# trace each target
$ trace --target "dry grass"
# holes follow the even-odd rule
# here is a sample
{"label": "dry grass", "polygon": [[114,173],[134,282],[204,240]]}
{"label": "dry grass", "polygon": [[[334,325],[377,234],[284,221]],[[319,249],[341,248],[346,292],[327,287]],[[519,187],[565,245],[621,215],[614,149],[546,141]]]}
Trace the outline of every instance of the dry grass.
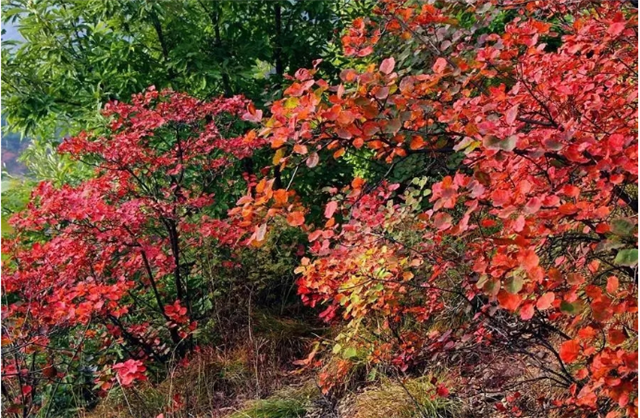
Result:
{"label": "dry grass", "polygon": [[226,349],[210,348],[191,356],[188,366],[169,368],[165,381],[155,385],[147,383],[137,384],[135,388],[124,390],[120,388],[113,388],[94,410],[80,416],[91,418],[155,417],[163,412],[167,418],[224,416],[236,411],[250,399],[259,399],[275,392],[293,381],[290,371],[294,368],[292,361],[299,358],[306,349],[306,338],[310,332],[309,326],[302,322],[255,312],[250,333],[246,327],[238,329],[233,346]]}
{"label": "dry grass", "polygon": [[[145,384],[138,384],[135,388],[124,390],[120,388],[114,388],[95,410],[87,414],[86,418],[155,417],[160,413],[176,418],[191,416],[216,416],[235,405],[237,399],[254,396],[255,390],[254,376],[252,376],[251,355],[245,351],[236,350],[225,355],[206,353],[195,356],[188,366],[169,374],[169,378],[157,385]],[[171,415],[167,415],[167,411],[174,411]],[[181,411],[189,411],[189,415]]]}
{"label": "dry grass", "polygon": [[380,385],[367,389],[356,396],[354,401],[352,418],[452,418],[457,417],[461,410],[461,405],[450,399],[435,396],[435,387],[430,383],[431,378],[426,376],[420,378],[408,379],[403,382],[393,381],[383,379]]}

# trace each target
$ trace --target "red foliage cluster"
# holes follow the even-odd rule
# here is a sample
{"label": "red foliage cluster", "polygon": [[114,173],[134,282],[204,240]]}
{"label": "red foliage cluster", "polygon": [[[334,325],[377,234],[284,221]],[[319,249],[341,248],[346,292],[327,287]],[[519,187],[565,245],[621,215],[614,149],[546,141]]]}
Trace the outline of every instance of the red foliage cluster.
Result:
{"label": "red foliage cluster", "polygon": [[[337,87],[313,78],[316,70],[299,70],[283,101],[276,102],[262,132],[283,157],[278,161],[283,168],[300,155],[312,155],[326,148],[338,159],[348,149],[368,148],[386,162],[396,164],[414,154],[445,155],[457,152],[466,154],[461,169],[431,186],[430,209],[413,212],[408,222],[405,204],[392,203],[391,187],[348,190],[338,209],[345,214],[345,222],[316,230],[309,235],[314,260],[305,259],[300,269],[299,291],[309,304],[328,303],[322,317],[331,321],[339,312],[355,329],[375,311],[386,318],[382,328],[392,329],[410,316],[423,322],[443,309],[443,275],[470,300],[487,300],[475,318],[479,324],[497,314],[496,306],[545,328],[554,334],[545,347],[556,356],[558,371],[554,376],[571,396],[553,401],[557,407],[596,409],[609,399],[630,417],[637,413],[637,323],[636,274],[637,200],[631,196],[638,179],[637,109],[637,27],[616,1],[599,4],[560,4],[543,11],[514,2],[511,7],[520,7],[519,16],[506,25],[504,33],[482,34],[478,44],[453,24],[446,5],[439,9],[432,5],[413,6],[393,0],[380,3],[378,29],[358,18],[343,40],[347,55],[367,56],[384,38],[381,33],[411,41],[433,61],[429,69],[399,68],[393,56],[360,70],[344,69]],[[469,323],[456,332],[398,335],[399,342],[368,348],[372,358],[393,356],[396,364],[405,364],[427,348],[450,348],[448,340],[475,338],[489,342],[497,336]],[[422,239],[412,247],[397,239],[407,229],[420,232]],[[551,24],[553,13],[572,11],[575,21]],[[465,243],[461,252],[452,250],[455,241]],[[337,201],[326,208],[333,215]]]}
{"label": "red foliage cluster", "polygon": [[[110,102],[104,113],[111,121],[104,135],[82,134],[64,141],[59,150],[95,166],[95,177],[76,185],[68,185],[58,188],[47,182],[38,185],[26,210],[9,220],[15,229],[15,238],[4,241],[3,289],[10,303],[3,307],[3,347],[10,347],[10,355],[3,356],[3,377],[8,382],[19,381],[20,386],[36,387],[41,378],[31,356],[40,353],[58,362],[59,377],[63,378],[78,354],[87,350],[86,341],[93,340],[99,344],[90,349],[103,351],[98,362],[106,367],[113,363],[110,349],[120,344],[127,345],[131,359],[113,366],[123,387],[144,376],[143,360],[164,358],[174,345],[183,350],[196,326],[190,315],[191,299],[196,292],[189,288],[184,250],[213,238],[223,245],[237,245],[248,231],[218,219],[205,210],[213,204],[216,180],[239,161],[250,156],[266,143],[255,135],[245,135],[244,128],[231,137],[232,127],[247,112],[248,102],[240,97],[203,102],[183,94],[151,89],[134,97],[131,104]],[[68,353],[54,351],[66,333]],[[20,393],[14,402],[25,405],[31,395]],[[83,330],[78,338],[75,330]]]}
{"label": "red foliage cluster", "polygon": [[[597,409],[611,417],[637,414],[637,208],[638,154],[637,127],[637,16],[617,2],[559,2],[537,9],[534,2],[478,1],[472,7],[444,1],[437,5],[387,0],[378,3],[375,19],[356,19],[343,38],[345,54],[363,60],[342,71],[338,86],[316,78],[318,68],[299,69],[268,117],[239,97],[203,102],[178,93],[147,91],[128,104],[112,103],[105,109],[112,122],[105,136],[81,135],[63,143],[61,150],[96,166],[96,177],[76,186],[39,185],[27,211],[12,221],[18,236],[8,243],[4,287],[12,301],[4,312],[3,344],[11,345],[13,355],[3,358],[4,378],[18,378],[21,389],[15,403],[25,403],[39,379],[28,364],[28,354],[48,352],[51,336],[62,330],[85,330],[69,346],[81,351],[85,337],[100,336],[102,350],[121,340],[136,348],[127,361],[112,367],[124,387],[144,377],[144,360],[163,360],[170,347],[186,347],[196,324],[191,315],[191,296],[183,247],[196,248],[213,239],[221,246],[261,245],[278,217],[308,233],[308,253],[297,269],[299,294],[309,306],[323,305],[322,319],[346,324],[332,351],[343,356],[337,367],[322,374],[325,390],[349,372],[350,359],[361,354],[370,362],[390,364],[405,372],[415,364],[438,360],[457,350],[511,350],[539,368],[537,377],[564,389],[563,396],[537,399],[544,410],[558,409],[579,417]],[[453,156],[461,157],[454,169],[430,171],[400,184],[356,178],[347,187],[329,189],[333,197],[324,208],[305,208],[294,186],[299,167],[316,168],[329,150],[334,157],[366,152],[389,171],[422,155],[435,163]],[[278,174],[295,165],[286,190],[279,182],[247,172],[222,187],[240,182],[248,191],[226,215],[215,214],[213,186],[222,174],[269,143],[276,152],[272,162]],[[478,34],[453,18],[469,12],[487,28],[501,8],[517,13],[502,29]],[[495,405],[498,411],[520,415],[517,391]],[[260,132],[230,134],[238,120],[263,123]],[[409,47],[419,63],[384,52],[400,43]],[[153,311],[152,320],[137,321],[136,310]],[[447,397],[451,390],[439,384],[437,393]],[[108,370],[103,381],[108,387],[113,377]],[[321,222],[310,222],[314,209]],[[372,53],[385,58],[373,63]],[[301,364],[310,364],[315,352]]]}

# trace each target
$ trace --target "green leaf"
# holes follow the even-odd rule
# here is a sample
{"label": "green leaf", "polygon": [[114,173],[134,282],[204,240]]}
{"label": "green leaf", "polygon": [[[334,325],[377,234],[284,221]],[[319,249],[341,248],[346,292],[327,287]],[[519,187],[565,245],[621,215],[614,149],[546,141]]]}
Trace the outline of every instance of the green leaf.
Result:
{"label": "green leaf", "polygon": [[388,121],[387,125],[384,127],[383,132],[386,133],[395,135],[400,129],[401,129],[402,125],[401,121],[398,119],[393,119]]}
{"label": "green leaf", "polygon": [[614,261],[618,265],[627,266],[632,267],[638,264],[638,249],[625,249],[618,252]]}
{"label": "green leaf", "polygon": [[579,309],[579,304],[574,302],[575,303],[571,303],[563,300],[561,303],[560,308],[562,312],[572,315],[576,315],[578,313]]}
{"label": "green leaf", "polygon": [[611,223],[611,231],[615,234],[621,236],[628,236],[633,234],[636,228],[636,223],[632,219],[626,218],[616,218]]}
{"label": "green leaf", "polygon": [[357,352],[355,348],[353,347],[349,347],[344,350],[343,356],[345,359],[349,359],[357,356]]}
{"label": "green leaf", "polygon": [[508,292],[514,294],[516,294],[522,289],[523,285],[523,279],[516,273],[515,273],[505,281],[505,287]]}
{"label": "green leaf", "polygon": [[492,278],[488,280],[484,286],[484,290],[489,294],[494,296],[497,295],[501,287],[500,281],[498,279]]}
{"label": "green leaf", "polygon": [[505,139],[500,139],[494,136],[489,136],[485,138],[483,143],[486,148],[491,149],[509,151],[509,152],[514,150],[516,146],[517,140],[516,136],[512,135]]}
{"label": "green leaf", "polygon": [[488,277],[487,275],[482,275],[477,282],[476,285],[477,288],[482,289],[485,285],[487,283]]}

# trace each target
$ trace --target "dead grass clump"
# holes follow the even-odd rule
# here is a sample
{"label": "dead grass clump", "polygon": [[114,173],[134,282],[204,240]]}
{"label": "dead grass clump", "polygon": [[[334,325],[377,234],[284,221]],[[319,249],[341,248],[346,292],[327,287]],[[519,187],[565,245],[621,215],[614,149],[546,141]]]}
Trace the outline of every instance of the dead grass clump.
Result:
{"label": "dead grass clump", "polygon": [[253,398],[264,392],[272,391],[282,385],[284,375],[276,369],[268,368],[263,356],[257,355],[248,347],[239,347],[228,352],[219,352],[209,350],[193,355],[188,365],[174,368],[163,382],[156,385],[148,383],[139,384],[130,389],[113,388],[94,410],[87,414],[85,418],[150,417],[154,418],[160,413],[176,418],[199,416],[220,416],[227,413],[244,400]]}
{"label": "dead grass clump", "polygon": [[453,418],[458,416],[462,408],[460,404],[453,400],[434,395],[436,388],[430,383],[431,378],[426,376],[420,378],[408,379],[403,382],[397,382],[383,379],[380,385],[367,389],[355,397],[352,418]]}

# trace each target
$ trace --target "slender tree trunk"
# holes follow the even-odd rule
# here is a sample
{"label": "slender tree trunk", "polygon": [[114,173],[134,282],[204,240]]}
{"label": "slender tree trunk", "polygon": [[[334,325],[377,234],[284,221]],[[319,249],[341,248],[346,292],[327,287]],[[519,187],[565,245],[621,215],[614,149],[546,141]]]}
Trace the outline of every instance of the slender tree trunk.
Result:
{"label": "slender tree trunk", "polygon": [[284,75],[284,68],[282,58],[282,25],[281,6],[279,2],[274,3],[275,32],[274,41],[274,58],[275,62],[276,74],[280,77]]}
{"label": "slender tree trunk", "polygon": [[[218,4],[214,2],[215,10],[210,14],[214,28],[216,48],[222,48],[222,40],[220,30],[220,23],[222,12]],[[222,73],[222,77],[223,87],[225,91],[225,96],[229,97],[233,96],[233,90],[231,86],[230,78],[227,72],[223,68]]]}
{"label": "slender tree trunk", "polygon": [[[273,49],[276,73],[278,80],[275,86],[276,88],[280,87],[280,83],[284,74],[284,67],[282,57],[282,38],[281,40],[282,32],[282,14],[280,2],[276,2],[274,5],[274,10],[275,32]],[[275,180],[274,185],[275,189],[281,189],[283,185],[280,168],[277,164],[274,168],[274,174]]]}
{"label": "slender tree trunk", "polygon": [[[158,16],[154,13],[151,18],[152,18],[152,24],[156,33],[161,47],[163,60],[167,66],[170,61],[169,52],[169,48],[165,38],[161,23]],[[169,80],[174,80],[176,77],[176,73],[172,68],[168,68]]]}

